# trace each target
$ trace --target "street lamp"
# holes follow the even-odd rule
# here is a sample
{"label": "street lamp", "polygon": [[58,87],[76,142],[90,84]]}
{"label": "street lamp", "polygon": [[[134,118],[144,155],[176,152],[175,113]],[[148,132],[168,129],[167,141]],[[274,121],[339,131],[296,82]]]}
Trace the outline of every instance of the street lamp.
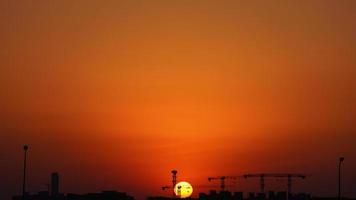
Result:
{"label": "street lamp", "polygon": [[339,160],[338,176],[338,200],[341,200],[341,165],[345,158],[344,157],[340,157]]}
{"label": "street lamp", "polygon": [[23,176],[23,183],[22,194],[22,198],[23,200],[25,199],[26,191],[26,167],[27,155],[28,145],[24,145],[23,147],[24,153],[24,161]]}

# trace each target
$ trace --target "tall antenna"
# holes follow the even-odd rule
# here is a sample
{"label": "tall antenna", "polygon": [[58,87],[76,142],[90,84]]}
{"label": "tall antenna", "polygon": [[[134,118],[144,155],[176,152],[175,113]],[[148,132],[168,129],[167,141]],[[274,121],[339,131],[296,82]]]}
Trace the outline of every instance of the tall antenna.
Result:
{"label": "tall antenna", "polygon": [[173,193],[173,197],[175,197],[175,194],[174,189],[177,182],[177,169],[176,171],[175,169],[171,171],[172,175],[172,182],[173,186],[172,184]]}

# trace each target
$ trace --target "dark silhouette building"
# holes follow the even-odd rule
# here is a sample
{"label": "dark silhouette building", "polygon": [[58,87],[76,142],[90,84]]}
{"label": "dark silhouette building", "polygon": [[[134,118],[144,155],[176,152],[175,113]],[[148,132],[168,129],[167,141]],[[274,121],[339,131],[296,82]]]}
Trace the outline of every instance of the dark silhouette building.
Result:
{"label": "dark silhouette building", "polygon": [[210,194],[200,193],[199,196],[199,200],[243,200],[243,193],[241,192],[236,192],[232,193],[228,191],[223,191],[217,192],[214,190],[212,190],[208,193]]}
{"label": "dark silhouette building", "polygon": [[111,191],[104,191],[100,193],[91,193],[79,195],[80,194],[67,194],[66,199],[64,200],[134,200],[134,198],[130,196],[123,192]]}
{"label": "dark silhouette building", "polygon": [[77,194],[72,194],[72,193],[65,195],[60,193],[59,188],[60,184],[59,179],[59,173],[55,172],[51,174],[51,183],[49,188],[47,189],[51,191],[42,191],[35,194],[26,193],[25,195],[25,199],[24,199],[22,195],[15,196],[11,199],[13,200],[134,200],[134,198],[130,196],[123,192],[113,191],[103,191],[99,193]]}
{"label": "dark silhouette building", "polygon": [[[36,194],[29,194],[26,196],[26,200],[134,200],[134,198],[130,196],[123,192],[111,191],[105,191],[98,193],[78,194],[73,194],[71,193],[66,195],[62,194],[57,194],[55,197],[51,195],[46,191],[42,192],[40,192]],[[22,200],[22,195],[18,196],[14,196],[11,200]]]}
{"label": "dark silhouette building", "polygon": [[51,197],[56,198],[59,194],[59,174],[55,172],[56,173],[52,173],[51,176]]}
{"label": "dark silhouette building", "polygon": [[[25,200],[64,200],[66,199],[64,195],[63,194],[59,194],[55,197],[52,197],[49,193],[48,191],[41,191],[36,194],[33,194],[27,193],[25,197]],[[14,200],[23,200],[22,195],[18,195],[20,196],[15,196],[11,199]]]}
{"label": "dark silhouette building", "polygon": [[[210,194],[200,193],[199,196],[199,200],[287,200],[287,192],[283,191],[284,192],[279,192],[269,191],[268,196],[264,193],[252,193],[254,192],[247,193],[246,198],[244,198],[243,192],[236,192],[232,193],[228,191],[223,191],[217,192],[213,190],[208,193]],[[302,193],[298,193],[300,194],[290,194],[289,199],[290,200],[313,200],[310,194]],[[322,199],[317,199],[320,200]]]}
{"label": "dark silhouette building", "polygon": [[[180,198],[167,197],[163,196],[151,196],[146,198],[148,199],[146,200],[179,200]],[[184,200],[199,200],[195,198],[187,197],[189,198],[184,198]]]}

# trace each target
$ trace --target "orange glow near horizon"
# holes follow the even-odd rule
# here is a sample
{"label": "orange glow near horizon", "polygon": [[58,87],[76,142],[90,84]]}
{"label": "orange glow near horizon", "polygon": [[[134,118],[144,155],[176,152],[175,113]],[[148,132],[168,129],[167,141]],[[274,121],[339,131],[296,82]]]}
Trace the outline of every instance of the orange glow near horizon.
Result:
{"label": "orange glow near horizon", "polygon": [[[295,191],[304,191],[322,195],[334,195],[336,177],[329,176],[335,172],[335,162],[340,155],[345,156],[345,196],[356,196],[352,186],[356,184],[356,153],[355,144],[356,122],[356,59],[356,1],[307,1],[303,2],[225,1],[100,1],[39,1],[33,2],[0,2],[0,134],[1,185],[7,193],[0,191],[0,200],[18,192],[21,177],[22,145],[29,144],[29,191],[41,191],[51,172],[58,171],[61,176],[61,191],[77,193],[113,189],[124,191],[142,200],[147,195],[172,195],[160,187],[171,183],[170,169],[178,169],[178,180],[188,180],[195,187],[193,197],[210,189],[219,189],[218,183],[207,182],[208,176],[235,175],[250,172],[300,172],[313,174],[313,178],[295,183]],[[258,183],[252,180],[227,183],[229,188],[238,191],[258,191]],[[271,189],[283,189],[285,184],[271,181],[265,184]]]}

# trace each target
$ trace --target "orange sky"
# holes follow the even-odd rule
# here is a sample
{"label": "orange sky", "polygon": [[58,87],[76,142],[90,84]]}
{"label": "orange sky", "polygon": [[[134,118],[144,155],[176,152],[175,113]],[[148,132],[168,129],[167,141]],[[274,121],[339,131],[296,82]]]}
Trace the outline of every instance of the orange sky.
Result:
{"label": "orange sky", "polygon": [[[345,155],[345,195],[355,196],[356,174],[352,169],[356,168],[355,126],[356,112],[356,1],[224,1],[85,1],[0,1],[0,178],[0,200],[21,192],[22,144],[30,144],[28,189],[33,192],[46,189],[49,172],[60,171],[63,192],[84,192],[117,189],[142,198],[147,195],[163,194],[159,187],[170,183],[170,169],[178,169],[178,179],[190,181],[193,185],[208,185],[207,176],[239,174],[246,172],[303,172],[314,175],[311,179],[296,183],[295,191],[306,191],[318,195],[336,195],[337,157]],[[258,181],[237,181],[234,190],[258,191]],[[284,189],[285,185],[272,181],[266,189]]]}

